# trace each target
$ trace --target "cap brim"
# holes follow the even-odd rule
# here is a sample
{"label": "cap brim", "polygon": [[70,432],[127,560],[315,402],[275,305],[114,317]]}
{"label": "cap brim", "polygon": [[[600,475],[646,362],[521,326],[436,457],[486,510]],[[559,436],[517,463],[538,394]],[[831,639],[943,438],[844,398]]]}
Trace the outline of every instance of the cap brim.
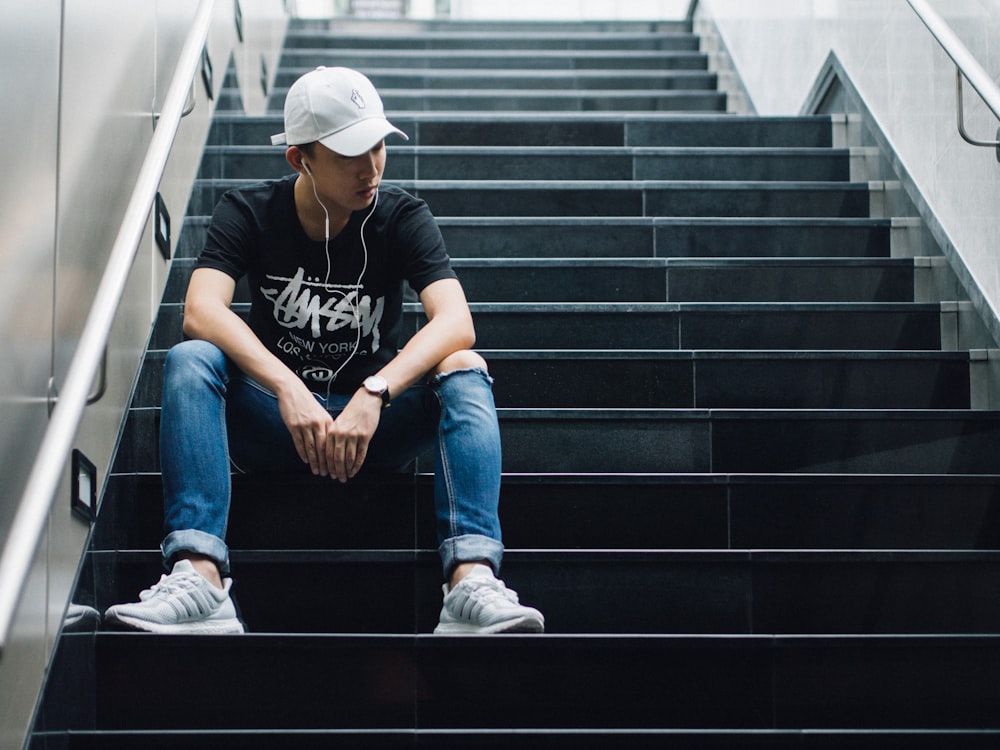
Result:
{"label": "cap brim", "polygon": [[405,140],[409,140],[407,135],[383,118],[370,118],[355,123],[344,129],[318,140],[325,147],[343,156],[351,157],[360,155],[368,151],[389,135],[396,134]]}

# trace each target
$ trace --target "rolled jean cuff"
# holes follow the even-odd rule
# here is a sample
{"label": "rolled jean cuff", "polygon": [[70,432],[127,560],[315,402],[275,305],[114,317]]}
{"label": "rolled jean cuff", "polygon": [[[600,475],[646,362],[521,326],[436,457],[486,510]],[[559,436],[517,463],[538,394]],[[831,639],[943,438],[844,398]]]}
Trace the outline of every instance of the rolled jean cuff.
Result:
{"label": "rolled jean cuff", "polygon": [[503,544],[499,541],[486,536],[469,534],[448,538],[440,546],[438,550],[442,560],[443,570],[446,580],[457,565],[468,562],[485,561],[489,563],[495,574],[499,575],[500,567],[504,550]]}
{"label": "rolled jean cuff", "polygon": [[173,557],[180,552],[190,552],[208,557],[215,561],[223,575],[228,574],[229,566],[228,547],[221,539],[211,534],[196,529],[185,529],[172,532],[165,537],[161,545],[164,564],[168,566]]}

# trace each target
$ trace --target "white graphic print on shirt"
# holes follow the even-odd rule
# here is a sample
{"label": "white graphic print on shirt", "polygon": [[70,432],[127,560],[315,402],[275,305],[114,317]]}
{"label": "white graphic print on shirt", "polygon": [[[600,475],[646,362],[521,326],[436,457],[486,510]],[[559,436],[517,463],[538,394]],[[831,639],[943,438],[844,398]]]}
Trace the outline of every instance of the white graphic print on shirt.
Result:
{"label": "white graphic print on shirt", "polygon": [[[276,283],[274,288],[260,288],[264,298],[272,303],[274,320],[286,329],[301,331],[309,336],[294,336],[296,347],[304,350],[293,352],[304,359],[317,356],[338,359],[349,354],[352,347],[345,346],[346,339],[323,338],[325,334],[348,328],[355,331],[360,327],[362,337],[372,336],[368,354],[379,350],[380,334],[379,325],[384,314],[385,298],[380,296],[373,305],[370,296],[357,297],[363,286],[327,284],[316,278],[306,278],[304,269],[300,266],[292,278],[267,275],[267,279]],[[351,344],[355,341],[355,335],[351,335]]]}

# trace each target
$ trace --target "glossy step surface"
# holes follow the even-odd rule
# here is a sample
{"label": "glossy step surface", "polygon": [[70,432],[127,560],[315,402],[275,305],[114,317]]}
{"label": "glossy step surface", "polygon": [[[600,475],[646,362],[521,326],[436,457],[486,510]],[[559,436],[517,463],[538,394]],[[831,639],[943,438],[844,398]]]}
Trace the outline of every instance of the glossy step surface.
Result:
{"label": "glossy step surface", "polygon": [[[500,510],[505,543],[513,549],[712,550],[994,550],[1000,547],[1000,477],[994,474],[763,474],[687,473],[607,474],[585,473],[505,473],[501,487]],[[228,542],[237,550],[434,549],[432,477],[428,474],[404,474],[362,478],[345,486],[303,472],[299,475],[234,476],[234,496],[238,498],[230,522]],[[155,549],[162,537],[162,489],[159,474],[113,474],[102,511],[109,519],[95,533],[94,551]],[[366,523],[374,514],[384,520],[380,525]]]}
{"label": "glossy step surface", "polygon": [[[900,351],[835,351],[541,350],[482,350],[494,379],[494,396],[498,406],[522,408],[813,408],[844,409],[877,408],[969,408],[971,395],[970,362],[968,352]],[[160,403],[165,350],[148,351],[136,388],[133,407],[154,407]]]}
{"label": "glossy step surface", "polygon": [[[755,147],[812,147],[833,146],[833,129],[830,117],[751,117],[736,115],[677,115],[650,113],[551,113],[397,112],[386,110],[394,123],[408,134],[411,145],[455,147],[460,146],[617,146],[640,147],[732,146]],[[270,135],[283,131],[282,117],[279,112],[267,116],[253,117],[224,114],[214,117],[207,145],[270,145]]]}
{"label": "glossy step surface", "polygon": [[[506,550],[502,576],[522,599],[545,611],[546,635],[743,634],[823,635],[995,633],[1000,626],[1000,601],[990,595],[1000,570],[1000,553],[989,551],[842,550],[838,551],[739,550]],[[233,596],[250,633],[375,633],[384,634],[431,633],[441,609],[440,562],[435,547],[429,549],[299,550],[231,550]],[[82,576],[95,575],[94,606],[101,610],[156,582],[162,569],[158,550],[94,553]],[[317,580],[337,596],[314,596]]]}
{"label": "glossy step surface", "polygon": [[[1000,416],[997,412],[952,410],[770,410],[674,409],[505,409],[499,410],[501,436],[504,444],[503,469],[515,473],[559,472],[626,473],[684,472],[900,473],[961,474],[991,473],[996,467],[995,458],[1000,447]],[[158,471],[159,409],[131,409],[124,424],[124,439],[114,466],[116,474],[128,466],[139,472]],[[431,455],[421,459],[432,465]]]}
{"label": "glossy step surface", "polygon": [[[442,181],[416,181],[394,180],[395,184],[427,202],[432,211],[438,216],[617,216],[702,217],[824,217],[861,218],[870,216],[871,201],[868,183],[813,182],[752,182],[602,181],[487,181],[466,179]],[[239,180],[198,181],[193,190],[188,208],[190,214],[208,215],[224,193],[240,185]]]}
{"label": "glossy step surface", "polygon": [[[773,149],[609,147],[453,147],[393,145],[387,145],[387,180],[432,180],[473,178],[496,180],[624,180],[848,181],[850,151],[830,149]],[[204,155],[200,172],[201,179],[257,179],[276,178],[292,173],[283,149],[259,146],[209,147]]]}
{"label": "glossy step surface", "polygon": [[[108,634],[67,638],[65,657],[92,652],[96,671],[83,695],[97,715],[96,723],[81,728],[148,730],[173,726],[180,712],[190,729],[347,728],[351,729],[474,728],[559,728],[570,724],[580,729],[643,728],[781,729],[930,729],[946,722],[960,729],[987,729],[993,725],[993,703],[984,699],[1000,661],[997,636],[729,637],[668,636],[439,638],[430,636],[294,635],[254,635],[210,638],[161,636],[152,650],[149,635]],[[224,679],[230,687],[208,703],[187,690],[168,690],[172,700],[134,700],[135,686],[154,670],[165,687],[181,686],[195,664],[205,677]],[[285,700],[259,701],[262,683]],[[466,706],[456,717],[456,702]]]}
{"label": "glossy step surface", "polygon": [[[772,219],[748,218],[576,217],[442,217],[438,222],[452,258],[611,258],[666,257],[688,258],[751,257],[889,257],[892,251],[893,222],[888,219],[790,218]],[[187,218],[175,249],[175,257],[195,258],[203,246],[208,217],[196,216]]]}
{"label": "glossy step surface", "polygon": [[[547,303],[470,303],[476,326],[477,346],[488,349],[757,349],[929,350],[941,348],[941,306],[937,304],[875,303]],[[182,307],[178,304],[162,305],[150,341],[151,348],[166,349],[182,340]],[[411,308],[404,315],[404,339],[423,322],[423,314]],[[233,305],[241,315],[246,315],[247,305]]]}
{"label": "glossy step surface", "polygon": [[[914,259],[735,259],[713,260],[675,259],[519,259],[485,258],[481,259],[455,259],[452,263],[469,301],[477,303],[604,302],[914,302]],[[172,265],[166,294],[182,299],[195,263],[181,258]],[[246,285],[239,285],[234,301],[242,304],[251,301]]]}

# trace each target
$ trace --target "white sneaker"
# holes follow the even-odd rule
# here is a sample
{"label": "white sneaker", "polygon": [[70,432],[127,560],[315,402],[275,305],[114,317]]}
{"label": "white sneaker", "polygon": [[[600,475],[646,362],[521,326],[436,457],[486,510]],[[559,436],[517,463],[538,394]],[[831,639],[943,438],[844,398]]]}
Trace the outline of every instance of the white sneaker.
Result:
{"label": "white sneaker", "polygon": [[169,575],[162,575],[160,581],[150,588],[141,592],[137,603],[114,605],[105,612],[107,622],[117,623],[148,632],[171,634],[189,633],[196,634],[245,633],[244,626],[237,617],[235,607],[229,594],[233,579],[224,578],[224,589],[220,590],[197,572],[188,560],[178,560]]}
{"label": "white sneaker", "polygon": [[433,633],[440,634],[538,633],[544,632],[544,617],[538,610],[520,604],[516,593],[495,577],[491,569],[484,565],[476,565],[472,572],[468,573],[450,592],[447,584],[443,585],[444,600],[438,624]]}

